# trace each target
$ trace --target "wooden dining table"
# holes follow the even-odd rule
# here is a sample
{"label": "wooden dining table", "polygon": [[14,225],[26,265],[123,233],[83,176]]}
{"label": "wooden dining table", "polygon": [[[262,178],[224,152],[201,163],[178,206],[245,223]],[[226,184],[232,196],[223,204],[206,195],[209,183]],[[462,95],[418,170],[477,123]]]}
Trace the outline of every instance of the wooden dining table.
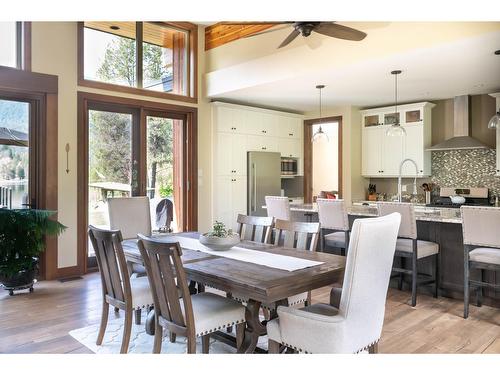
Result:
{"label": "wooden dining table", "polygon": [[[259,337],[266,334],[266,321],[260,321],[259,311],[262,304],[273,307],[271,311],[271,319],[276,317],[276,310],[278,305],[288,305],[288,297],[330,285],[341,279],[345,266],[345,257],[319,252],[286,248],[249,241],[242,241],[238,246],[244,248],[321,262],[321,264],[306,268],[292,271],[268,267],[262,265],[210,254],[187,248],[182,248],[182,258],[185,271],[189,280],[199,285],[198,291],[203,291],[204,285],[246,298],[246,327],[243,342],[238,349],[238,353],[254,353]],[[138,247],[128,242],[123,247],[127,261],[142,264],[142,260]],[[176,241],[177,236],[194,238],[198,238],[199,233],[187,232],[160,236],[156,238],[169,242]],[[229,336],[223,332],[218,332],[219,337],[224,341],[228,342]],[[154,312],[151,312],[146,324],[154,324]]]}

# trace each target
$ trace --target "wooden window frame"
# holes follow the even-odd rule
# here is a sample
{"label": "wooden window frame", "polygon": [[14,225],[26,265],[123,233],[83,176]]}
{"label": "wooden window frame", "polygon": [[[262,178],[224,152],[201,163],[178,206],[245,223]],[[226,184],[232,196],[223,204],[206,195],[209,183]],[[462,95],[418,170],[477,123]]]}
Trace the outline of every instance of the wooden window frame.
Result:
{"label": "wooden window frame", "polygon": [[4,66],[7,68],[11,68],[20,70],[31,71],[31,22],[16,21],[16,38],[15,42],[16,48],[16,66]]}
{"label": "wooden window frame", "polygon": [[338,151],[338,181],[339,189],[338,187],[339,198],[342,198],[343,194],[343,181],[342,176],[343,172],[342,167],[342,155],[343,151],[342,144],[342,116],[335,116],[331,117],[305,120],[304,123],[304,203],[312,203],[313,175],[313,159],[312,144],[311,140],[312,136],[312,129],[313,125],[328,123],[333,122],[338,122],[338,140],[339,144]]}
{"label": "wooden window frame", "polygon": [[[186,85],[187,91],[186,95],[164,92],[154,91],[136,87],[132,87],[86,79],[84,76],[84,22],[78,22],[77,44],[78,86],[134,94],[143,96],[167,99],[191,103],[198,103],[198,84],[197,80],[198,62],[198,26],[188,22],[150,22],[153,24],[175,28],[183,30],[189,33],[188,46],[187,44],[189,60],[186,66],[186,77],[187,81]],[[142,32],[143,26],[143,22],[136,22],[136,74],[138,83],[141,81],[143,61],[142,60],[142,47],[143,37]],[[174,52],[174,59],[177,57]]]}
{"label": "wooden window frame", "polygon": [[[30,133],[30,147],[36,156],[34,166],[30,160],[30,172],[34,170],[36,175],[30,177],[30,195],[34,197],[37,208],[57,211],[58,207],[58,86],[58,76],[30,72],[9,67],[0,67],[0,91],[3,97],[29,102],[31,106],[30,117],[33,123]],[[70,273],[75,270],[58,269],[58,252],[57,237],[46,237],[45,242],[46,249],[40,258],[40,278],[52,279],[64,276],[65,271]]]}
{"label": "wooden window frame", "polygon": [[88,191],[88,133],[87,118],[89,108],[100,108],[104,110],[117,110],[123,113],[125,109],[132,109],[126,112],[138,116],[139,128],[131,131],[139,131],[140,143],[138,153],[138,195],[146,195],[147,182],[145,176],[147,145],[146,139],[147,125],[145,120],[148,115],[168,114],[168,118],[180,119],[184,120],[182,143],[182,175],[187,183],[178,185],[178,190],[182,195],[181,222],[181,231],[197,231],[198,196],[197,175],[197,107],[184,106],[112,96],[78,91],[78,136],[79,140],[77,162],[78,185],[77,202],[77,260],[78,274],[87,274],[87,259]]}

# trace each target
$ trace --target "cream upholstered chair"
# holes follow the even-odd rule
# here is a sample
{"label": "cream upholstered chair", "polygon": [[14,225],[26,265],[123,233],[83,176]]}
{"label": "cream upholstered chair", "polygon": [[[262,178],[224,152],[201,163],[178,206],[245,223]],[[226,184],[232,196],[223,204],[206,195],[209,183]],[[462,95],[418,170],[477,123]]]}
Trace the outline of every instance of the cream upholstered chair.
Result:
{"label": "cream upholstered chair", "polygon": [[[464,248],[464,318],[467,318],[469,314],[469,291],[470,287],[476,288],[478,306],[481,306],[482,300],[483,288],[488,287],[496,289],[500,289],[500,284],[496,284],[485,282],[485,271],[500,271],[500,208],[494,207],[480,207],[462,206],[461,208]],[[481,280],[472,280],[470,276],[470,270],[479,270],[480,274]]]}
{"label": "cream upholstered chair", "polygon": [[281,306],[277,310],[278,318],[267,323],[267,330],[269,341],[269,352],[278,354],[280,344],[302,352],[313,353],[356,353],[366,349],[375,352],[380,338],[384,319],[386,299],[401,214],[395,213],[388,216],[355,220],[353,225],[340,301],[336,307],[331,304],[316,304],[299,309]]}
{"label": "cream upholstered chair", "polygon": [[238,347],[242,343],[245,318],[245,307],[240,303],[231,299],[215,294],[202,292],[194,295],[190,295],[186,274],[181,260],[182,250],[177,242],[173,243],[159,242],[147,237],[139,235],[138,245],[146,267],[148,278],[152,287],[152,292],[155,305],[155,335],[153,353],[160,353],[164,328],[175,334],[187,337],[187,347],[188,353],[196,353],[196,337],[202,337],[202,352],[208,354],[210,333],[236,325]]}
{"label": "cream upholstered chair", "polygon": [[[304,222],[294,222],[277,219],[276,218],[274,227],[276,230],[276,235],[274,240],[274,244],[283,246],[287,248],[291,248],[303,250],[316,251],[318,240],[320,224],[318,223]],[[305,292],[288,297],[288,305],[291,306],[301,303],[311,304],[311,292]]]}
{"label": "cream upholstered chair", "polygon": [[[393,271],[399,273],[399,289],[402,289],[403,275],[406,274],[412,275],[411,288],[412,292],[411,305],[416,307],[417,291],[418,284],[425,284],[434,283],[434,297],[437,298],[439,285],[439,245],[436,243],[417,239],[417,230],[414,206],[410,203],[388,202],[377,202],[378,215],[383,216],[395,212],[400,213],[402,217],[398,237],[395,256],[401,258],[402,266],[393,268]],[[418,261],[429,256],[434,256],[434,278],[427,277],[421,281],[418,280]],[[411,264],[411,270],[405,269],[405,260],[410,258]]]}
{"label": "cream upholstered chair", "polygon": [[149,283],[147,277],[134,278],[130,278],[128,271],[122,246],[121,247],[122,239],[120,230],[105,230],[89,226],[88,234],[95,252],[101,277],[103,304],[100,327],[96,343],[101,346],[107,325],[109,310],[109,305],[125,311],[124,331],[122,340],[121,353],[127,353],[131,334],[132,320],[132,315],[133,311],[140,312],[142,308],[146,308],[153,305],[153,298],[151,294]]}
{"label": "cream upholstered chair", "polygon": [[[344,200],[331,199],[317,198],[316,202],[318,207],[318,213],[321,230],[320,248],[323,250],[325,245],[341,249],[341,254],[345,256],[345,251],[348,247],[349,241],[349,224],[346,206]],[[334,232],[324,235],[325,228],[327,230],[334,230]]]}
{"label": "cream upholstered chair", "polygon": [[267,216],[276,218],[274,219],[286,220],[290,220],[291,218],[290,206],[288,197],[274,196],[266,196],[265,199],[267,210]]}

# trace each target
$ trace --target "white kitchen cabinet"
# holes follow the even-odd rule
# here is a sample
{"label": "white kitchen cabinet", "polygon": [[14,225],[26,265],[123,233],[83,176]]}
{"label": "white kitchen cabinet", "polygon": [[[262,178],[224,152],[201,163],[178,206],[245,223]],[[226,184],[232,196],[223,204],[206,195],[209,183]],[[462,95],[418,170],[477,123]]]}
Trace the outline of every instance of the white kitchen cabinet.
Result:
{"label": "white kitchen cabinet", "polygon": [[278,131],[276,135],[279,137],[299,139],[302,138],[302,131],[303,123],[302,119],[293,117],[281,116],[278,122]]}
{"label": "white kitchen cabinet", "polygon": [[[381,125],[385,122],[390,123],[395,119],[394,107],[377,108],[361,111],[362,115],[362,175],[366,177],[397,177],[399,173],[399,165],[405,159],[409,158],[415,161],[418,167],[418,176],[431,176],[431,152],[425,150],[431,146],[431,110],[435,105],[428,102],[400,105],[397,116],[408,134],[404,137],[395,137],[387,136],[386,132],[390,125]],[[415,167],[409,163],[405,163],[402,172],[403,177],[415,177]]]}
{"label": "white kitchen cabinet", "polygon": [[287,157],[302,158],[303,154],[303,144],[302,140],[298,139],[290,138],[279,138],[278,143],[278,148],[280,152],[282,157]]}
{"label": "white kitchen cabinet", "polygon": [[219,132],[238,133],[245,133],[248,131],[244,128],[247,122],[244,113],[235,109],[226,107],[217,107],[214,114],[216,126],[216,130]]}
{"label": "white kitchen cabinet", "polygon": [[246,214],[247,210],[246,204],[247,202],[247,178],[239,176],[216,176],[214,186],[217,192],[217,196],[224,199],[215,199],[214,204],[214,211],[213,220],[222,222],[229,228],[236,230],[236,221],[238,214]]}
{"label": "white kitchen cabinet", "polygon": [[276,137],[258,136],[249,135],[247,138],[247,150],[250,151],[276,152],[278,152],[278,143]]}
{"label": "white kitchen cabinet", "polygon": [[214,166],[216,175],[227,176],[229,175],[234,176],[245,176],[247,173],[246,158],[246,152],[242,152],[242,150],[246,150],[247,146],[247,136],[243,134],[235,134],[221,132],[217,133],[215,159]]}

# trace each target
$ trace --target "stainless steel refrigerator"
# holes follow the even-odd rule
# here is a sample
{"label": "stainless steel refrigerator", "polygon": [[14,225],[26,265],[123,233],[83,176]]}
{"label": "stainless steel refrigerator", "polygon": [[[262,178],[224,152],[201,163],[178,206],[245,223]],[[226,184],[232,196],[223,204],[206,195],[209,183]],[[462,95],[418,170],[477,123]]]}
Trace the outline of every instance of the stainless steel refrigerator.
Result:
{"label": "stainless steel refrigerator", "polygon": [[265,196],[269,195],[278,196],[281,194],[281,154],[276,152],[248,152],[247,157],[247,174],[248,178],[247,195],[247,209],[248,215],[255,216],[267,216],[267,211],[261,207],[265,205]]}

